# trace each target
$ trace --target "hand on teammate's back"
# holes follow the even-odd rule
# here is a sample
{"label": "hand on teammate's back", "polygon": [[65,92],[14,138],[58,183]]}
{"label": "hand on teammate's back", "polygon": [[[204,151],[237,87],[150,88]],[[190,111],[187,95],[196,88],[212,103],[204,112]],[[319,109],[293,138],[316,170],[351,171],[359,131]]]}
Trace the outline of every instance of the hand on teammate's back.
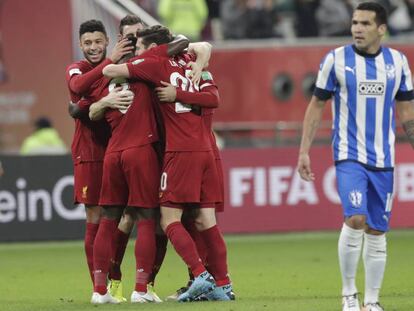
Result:
{"label": "hand on teammate's back", "polygon": [[300,154],[299,156],[297,169],[302,179],[306,180],[307,181],[313,181],[315,178],[314,173],[312,173],[310,163],[310,158],[308,154]]}
{"label": "hand on teammate's back", "polygon": [[113,90],[105,97],[103,99],[106,103],[106,107],[113,109],[125,109],[129,107],[132,103],[134,97],[134,93],[132,91],[128,90],[123,90],[122,87],[118,87]]}
{"label": "hand on teammate's back", "polygon": [[128,38],[124,38],[116,43],[116,45],[115,45],[111,55],[110,58],[111,59],[113,63],[117,63],[124,56],[133,51],[134,47],[130,45],[130,41]]}
{"label": "hand on teammate's back", "polygon": [[194,85],[198,85],[201,78],[202,70],[203,68],[196,62],[190,62],[187,64],[188,68],[192,68],[191,69],[189,77]]}
{"label": "hand on teammate's back", "polygon": [[169,83],[162,81],[159,82],[164,86],[155,88],[158,98],[161,102],[174,102],[176,98],[176,87],[175,87]]}

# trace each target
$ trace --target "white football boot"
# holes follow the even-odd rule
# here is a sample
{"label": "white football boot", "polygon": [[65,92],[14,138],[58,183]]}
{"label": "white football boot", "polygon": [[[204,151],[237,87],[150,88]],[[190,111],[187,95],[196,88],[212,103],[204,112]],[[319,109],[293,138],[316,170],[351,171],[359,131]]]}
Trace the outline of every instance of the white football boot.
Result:
{"label": "white football boot", "polygon": [[163,302],[161,298],[157,295],[152,285],[148,284],[147,287],[147,294],[151,295],[153,297],[154,301],[154,302],[159,303]]}
{"label": "white football boot", "polygon": [[352,294],[354,295],[343,296],[342,301],[342,311],[361,311],[357,294]]}
{"label": "white football boot", "polygon": [[91,299],[91,303],[94,304],[116,304],[120,303],[117,299],[111,296],[109,292],[108,292],[104,295],[99,294],[98,292],[94,292]]}
{"label": "white football boot", "polygon": [[139,292],[135,291],[133,291],[131,295],[131,303],[155,303],[156,301],[154,297],[149,293],[141,294]]}

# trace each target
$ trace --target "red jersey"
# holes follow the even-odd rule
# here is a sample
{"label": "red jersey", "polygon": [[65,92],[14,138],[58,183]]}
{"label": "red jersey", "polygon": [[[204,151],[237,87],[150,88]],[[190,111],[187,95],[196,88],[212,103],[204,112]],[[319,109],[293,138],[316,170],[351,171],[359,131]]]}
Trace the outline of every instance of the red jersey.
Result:
{"label": "red jersey", "polygon": [[[86,96],[80,101],[78,103],[80,109],[88,113],[90,105],[98,101],[104,97],[108,95],[110,89],[114,88],[115,82],[111,86],[110,84],[112,80],[106,77],[102,77],[96,81],[91,88],[90,93]],[[105,113],[105,119],[110,127],[110,132],[112,132],[119,124],[124,114],[118,110],[108,109]],[[90,121],[93,122],[100,122],[98,121]],[[126,81],[123,78],[122,81]]]}
{"label": "red jersey", "polygon": [[[207,151],[212,150],[209,135],[205,132],[205,128],[201,114],[199,109],[195,110],[190,105],[186,105],[179,102],[160,104],[161,110],[163,117],[166,135],[166,151]],[[148,82],[154,87],[161,86],[160,81],[168,82],[177,87],[190,92],[195,92],[195,88],[188,76],[190,70],[187,69],[187,62],[194,59],[188,54],[184,54],[178,57],[173,58],[169,58],[156,55],[150,51],[140,56],[133,58],[127,65],[131,79],[137,79]]]}
{"label": "red jersey", "polygon": [[[93,122],[89,119],[86,112],[85,118],[75,119],[75,131],[71,147],[72,153],[72,158],[75,164],[82,161],[102,161],[110,134],[109,129],[105,121]],[[88,95],[90,88],[96,88],[100,83],[99,78],[102,77],[102,68],[112,62],[109,60],[105,60],[100,64],[95,67],[85,60],[81,60],[68,66],[66,70],[66,79],[70,93],[71,101],[75,103],[84,97]]]}
{"label": "red jersey", "polygon": [[145,83],[137,81],[119,81],[119,79],[114,79],[109,86],[109,90],[120,84],[125,89],[131,90],[134,94],[134,98],[132,103],[128,109],[122,111],[110,109],[105,113],[105,117],[112,126],[112,135],[108,145],[107,152],[122,151],[134,147],[142,146],[148,144],[158,141],[157,126],[153,109],[153,99],[151,90]]}
{"label": "red jersey", "polygon": [[134,98],[132,104],[126,109],[121,110],[117,109],[107,109],[105,113],[105,118],[111,129],[111,136],[107,147],[106,152],[122,151],[134,147],[142,146],[148,144],[158,141],[157,128],[153,111],[152,94],[148,86],[144,83],[136,81],[129,83],[125,78],[117,78],[110,80],[104,77],[96,81],[89,95],[79,102],[80,109],[88,109],[91,104],[100,100],[116,87],[121,87],[125,90],[131,90],[134,94]]}

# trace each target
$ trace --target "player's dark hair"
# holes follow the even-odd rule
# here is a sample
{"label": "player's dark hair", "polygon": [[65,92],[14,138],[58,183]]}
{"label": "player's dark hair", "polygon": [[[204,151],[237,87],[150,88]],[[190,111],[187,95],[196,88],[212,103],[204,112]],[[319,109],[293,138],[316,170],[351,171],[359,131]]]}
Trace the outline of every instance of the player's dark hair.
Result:
{"label": "player's dark hair", "polygon": [[52,123],[50,119],[46,117],[38,117],[40,118],[36,119],[34,123],[36,130],[38,130],[46,128],[50,128],[52,127]]}
{"label": "player's dark hair", "polygon": [[369,11],[375,12],[376,16],[375,17],[375,21],[377,25],[378,26],[383,24],[387,25],[388,19],[387,12],[385,8],[380,4],[376,2],[364,2],[359,4],[356,8],[356,10],[360,10]]}
{"label": "player's dark hair", "polygon": [[127,15],[120,21],[119,28],[119,33],[122,34],[124,26],[129,25],[134,25],[140,23],[140,24],[144,24],[142,20],[138,16],[134,15]]}
{"label": "player's dark hair", "polygon": [[92,33],[96,31],[98,32],[102,32],[106,37],[107,35],[104,25],[101,21],[92,19],[84,22],[80,25],[79,32],[79,37],[80,37],[85,33],[91,32]]}
{"label": "player's dark hair", "polygon": [[142,42],[145,47],[147,48],[151,43],[155,43],[159,45],[171,42],[173,40],[173,36],[168,28],[160,25],[156,25],[148,28],[146,28],[137,32],[137,36],[138,38],[142,38]]}

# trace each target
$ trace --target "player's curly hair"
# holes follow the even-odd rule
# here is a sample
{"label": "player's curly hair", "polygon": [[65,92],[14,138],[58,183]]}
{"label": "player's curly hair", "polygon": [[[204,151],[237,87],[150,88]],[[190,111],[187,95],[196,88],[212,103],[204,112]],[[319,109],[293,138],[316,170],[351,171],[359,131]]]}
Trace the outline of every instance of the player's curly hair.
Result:
{"label": "player's curly hair", "polygon": [[159,45],[171,42],[173,40],[173,36],[168,28],[164,26],[159,25],[155,25],[144,29],[137,32],[137,36],[138,38],[142,38],[142,42],[145,47],[148,47],[151,43],[155,43]]}
{"label": "player's curly hair", "polygon": [[106,37],[107,35],[106,30],[102,22],[98,20],[93,19],[84,22],[80,25],[79,32],[79,37],[81,37],[84,33],[91,32],[96,32],[94,31],[102,32]]}
{"label": "player's curly hair", "polygon": [[134,15],[126,15],[125,17],[121,19],[119,26],[119,32],[122,36],[124,26],[129,25],[134,25],[139,23],[144,25],[143,21],[138,16]]}

